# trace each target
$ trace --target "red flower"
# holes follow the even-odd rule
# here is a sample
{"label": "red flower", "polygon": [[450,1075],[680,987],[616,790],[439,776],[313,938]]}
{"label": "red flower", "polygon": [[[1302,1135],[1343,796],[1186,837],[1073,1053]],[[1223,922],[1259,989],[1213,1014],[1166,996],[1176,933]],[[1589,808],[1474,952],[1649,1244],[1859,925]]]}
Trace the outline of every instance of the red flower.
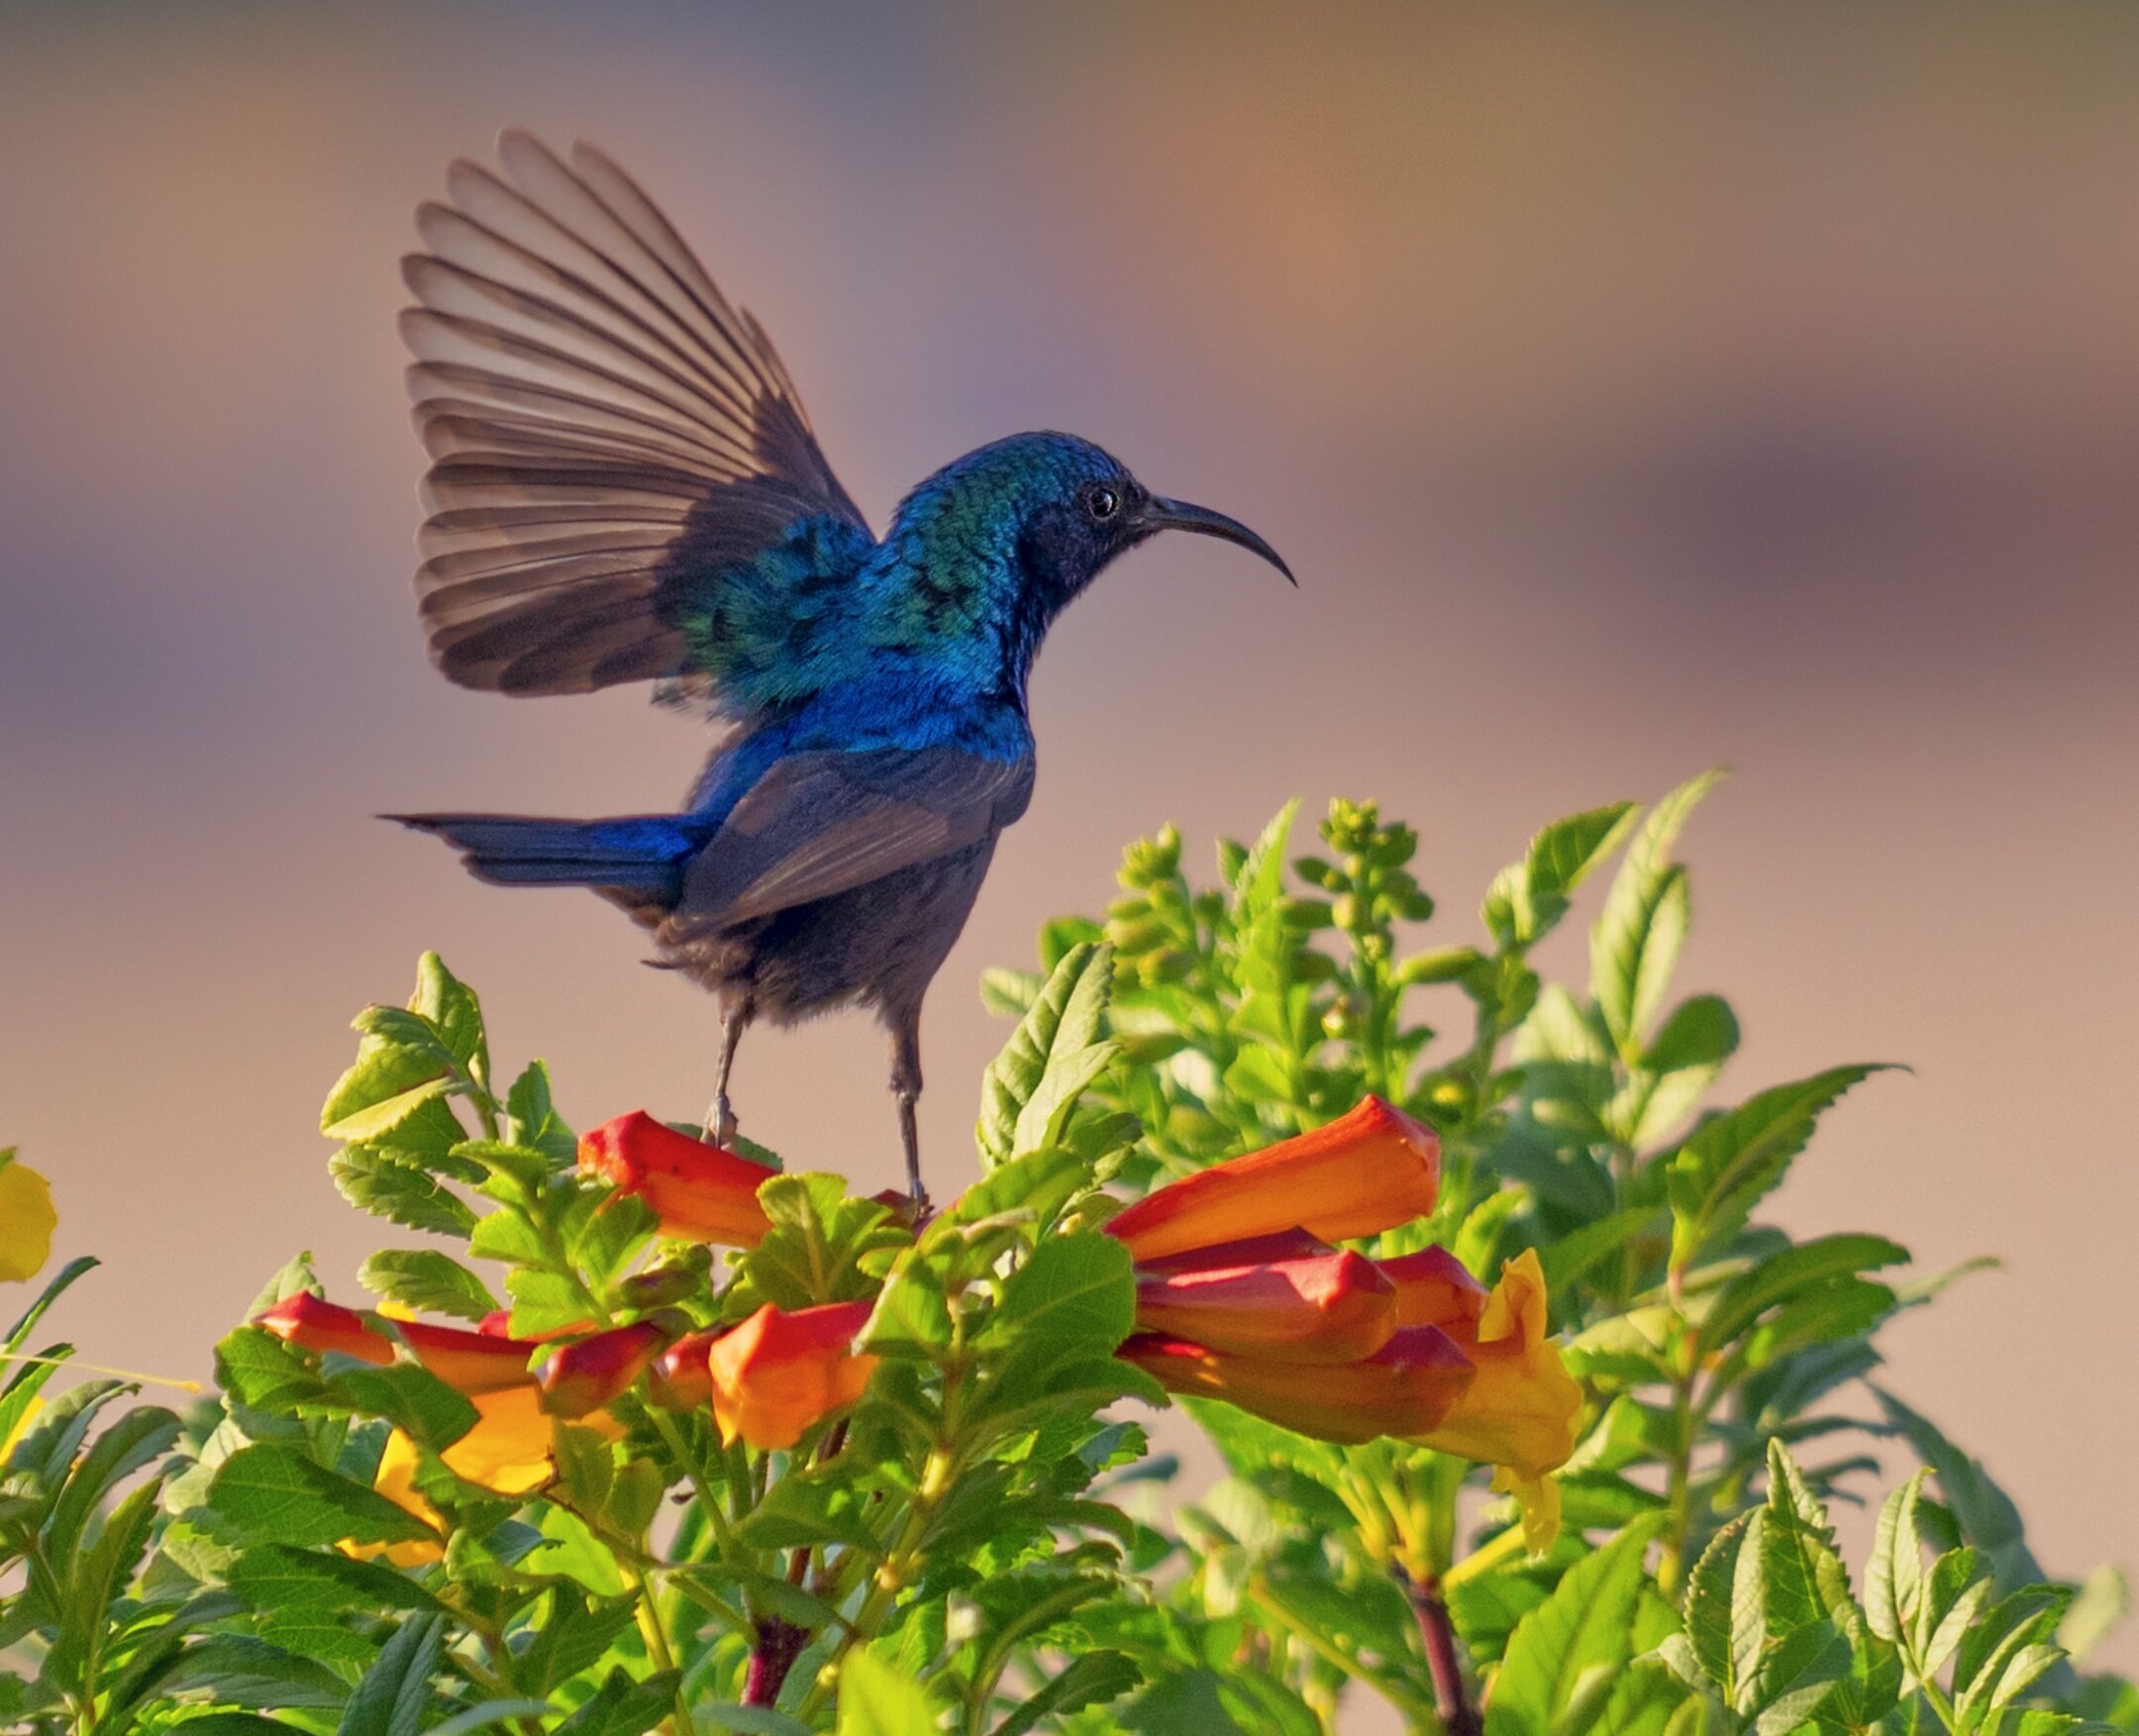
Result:
{"label": "red flower", "polygon": [[678,1239],[754,1248],[770,1227],[757,1196],[758,1187],[777,1172],[676,1132],[640,1110],[617,1117],[581,1137],[578,1148],[578,1170],[608,1181],[620,1192],[642,1196],[659,1216],[662,1234]]}
{"label": "red flower", "polygon": [[1375,1355],[1398,1327],[1396,1288],[1373,1263],[1353,1252],[1335,1250],[1298,1229],[1289,1232],[1183,1252],[1144,1263],[1137,1268],[1137,1323],[1140,1330],[1196,1342],[1215,1351],[1244,1355],[1268,1354],[1294,1363],[1344,1364]]}
{"label": "red flower", "polygon": [[630,1388],[670,1335],[653,1323],[642,1322],[606,1330],[560,1348],[546,1360],[535,1376],[542,1394],[542,1408],[552,1415],[575,1420],[600,1409]]}
{"label": "red flower", "polygon": [[1199,1344],[1147,1333],[1130,1338],[1118,1354],[1177,1393],[1223,1399],[1283,1427],[1332,1442],[1363,1443],[1383,1435],[1414,1436],[1438,1427],[1474,1378],[1473,1366],[1463,1352],[1437,1327],[1400,1328],[1370,1358],[1338,1365],[1282,1361],[1273,1356],[1232,1356]]}

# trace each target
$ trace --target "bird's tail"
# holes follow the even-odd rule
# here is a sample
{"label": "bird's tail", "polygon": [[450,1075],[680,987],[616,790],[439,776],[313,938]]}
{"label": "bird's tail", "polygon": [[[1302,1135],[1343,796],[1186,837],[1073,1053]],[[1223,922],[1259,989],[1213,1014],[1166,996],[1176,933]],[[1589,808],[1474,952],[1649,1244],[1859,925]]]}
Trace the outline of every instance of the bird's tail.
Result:
{"label": "bird's tail", "polygon": [[583,821],[491,814],[381,815],[411,828],[438,836],[459,851],[468,869],[479,878],[497,884],[581,885],[634,896],[635,900],[672,903],[679,894],[685,864],[704,841],[670,816],[642,816]]}

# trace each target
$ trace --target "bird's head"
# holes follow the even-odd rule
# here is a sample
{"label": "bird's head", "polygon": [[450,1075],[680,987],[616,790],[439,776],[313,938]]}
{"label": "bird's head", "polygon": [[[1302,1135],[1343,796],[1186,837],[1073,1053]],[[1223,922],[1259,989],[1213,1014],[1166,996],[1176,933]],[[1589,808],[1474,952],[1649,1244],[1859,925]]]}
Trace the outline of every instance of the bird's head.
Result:
{"label": "bird's head", "polygon": [[933,558],[948,545],[1005,563],[1045,623],[1118,556],[1168,529],[1218,537],[1250,550],[1293,579],[1284,562],[1261,536],[1225,514],[1152,493],[1115,458],[1090,442],[1059,433],[1030,433],[1001,440],[966,456],[922,485],[900,510],[900,525],[920,534]]}

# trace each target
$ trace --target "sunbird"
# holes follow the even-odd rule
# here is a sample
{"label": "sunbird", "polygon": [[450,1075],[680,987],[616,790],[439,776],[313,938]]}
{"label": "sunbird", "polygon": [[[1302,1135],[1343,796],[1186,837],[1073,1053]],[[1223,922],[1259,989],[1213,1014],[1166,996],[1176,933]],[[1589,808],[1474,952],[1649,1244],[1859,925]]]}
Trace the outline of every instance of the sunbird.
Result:
{"label": "sunbird", "polygon": [[968,917],[1001,831],[1026,812],[1036,776],[1027,680],[1050,623],[1117,556],[1167,529],[1238,543],[1293,577],[1272,546],[1232,517],[1153,493],[1097,445],[1059,432],[1016,434],[955,460],[911,490],[879,541],[830,468],[784,366],[757,319],[731,305],[657,206],[606,153],[579,143],[565,158],[517,129],[499,138],[500,172],[461,158],[448,170],[449,202],[418,207],[422,251],[402,262],[416,305],[402,315],[415,421],[429,458],[416,588],[432,661],[457,684],[514,695],[561,694],[654,680],[658,697],[701,706],[726,728],[680,813],[580,820],[473,813],[387,816],[447,840],[478,878],[502,885],[584,885],[618,905],[654,937],[655,965],[677,970],[718,996],[722,1036],[705,1137],[725,1146],[738,1131],[728,1086],[739,1040],[754,1019],[785,1024],[846,1004],[872,1007],[890,1035],[891,1078],[912,1200],[925,1211],[916,1123],[922,998]]}

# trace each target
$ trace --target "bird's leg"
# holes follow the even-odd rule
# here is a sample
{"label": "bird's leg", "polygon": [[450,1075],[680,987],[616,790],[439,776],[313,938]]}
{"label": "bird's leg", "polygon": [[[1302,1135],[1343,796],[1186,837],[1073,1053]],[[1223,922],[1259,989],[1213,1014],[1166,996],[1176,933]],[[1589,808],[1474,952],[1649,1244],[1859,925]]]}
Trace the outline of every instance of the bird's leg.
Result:
{"label": "bird's leg", "polygon": [[896,1100],[909,1186],[918,1225],[927,1221],[930,1204],[921,1178],[917,1123],[917,1103],[922,1087],[919,1052],[919,1008],[897,1013],[892,1025],[892,1065],[889,1082]]}
{"label": "bird's leg", "polygon": [[736,1136],[738,1125],[728,1094],[730,1074],[741,1036],[755,1011],[750,997],[723,997],[721,1003],[721,1045],[714,1099],[708,1110],[702,1136],[705,1142],[727,1148]]}

